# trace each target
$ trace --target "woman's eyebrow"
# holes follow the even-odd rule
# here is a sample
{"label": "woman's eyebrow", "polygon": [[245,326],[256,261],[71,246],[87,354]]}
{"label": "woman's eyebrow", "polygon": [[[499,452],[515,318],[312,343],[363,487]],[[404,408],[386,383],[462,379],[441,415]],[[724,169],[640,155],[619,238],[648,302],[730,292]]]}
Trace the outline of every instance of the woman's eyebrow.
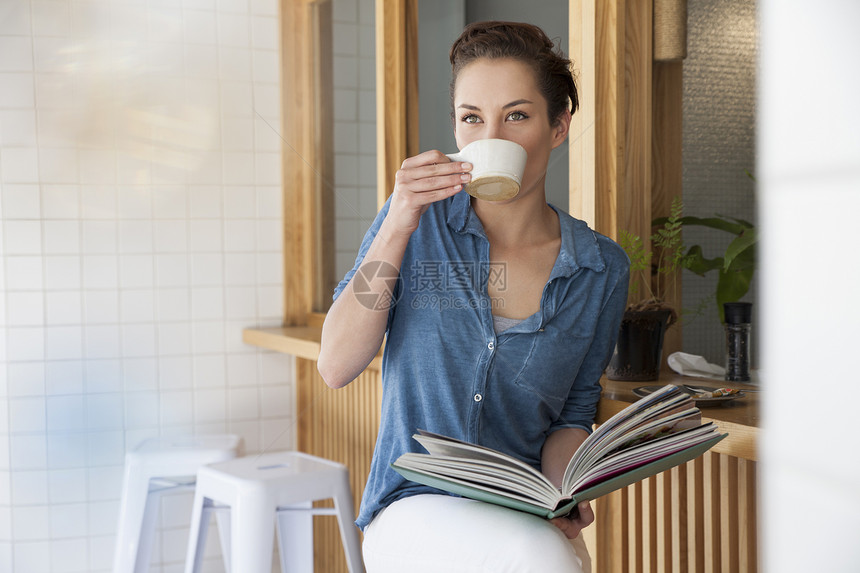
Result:
{"label": "woman's eyebrow", "polygon": [[[525,99],[518,99],[504,105],[502,109],[507,109],[513,107],[524,104],[532,104],[533,102],[529,100]],[[470,104],[462,103],[457,106],[458,108],[462,108],[475,111],[481,111],[479,107]]]}
{"label": "woman's eyebrow", "polygon": [[515,107],[519,105],[525,104],[529,104],[533,103],[532,101],[525,99],[519,99],[511,102],[502,107],[505,109],[512,107]]}

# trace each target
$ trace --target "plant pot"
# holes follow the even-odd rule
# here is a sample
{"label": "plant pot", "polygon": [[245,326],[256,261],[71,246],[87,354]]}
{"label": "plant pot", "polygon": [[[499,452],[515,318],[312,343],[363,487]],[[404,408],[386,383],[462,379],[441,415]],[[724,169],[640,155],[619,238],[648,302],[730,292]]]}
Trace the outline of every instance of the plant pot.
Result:
{"label": "plant pot", "polygon": [[658,380],[662,358],[662,349],[665,331],[671,313],[667,310],[625,311],[621,324],[617,344],[606,371],[608,378],[612,380],[631,381],[651,381]]}

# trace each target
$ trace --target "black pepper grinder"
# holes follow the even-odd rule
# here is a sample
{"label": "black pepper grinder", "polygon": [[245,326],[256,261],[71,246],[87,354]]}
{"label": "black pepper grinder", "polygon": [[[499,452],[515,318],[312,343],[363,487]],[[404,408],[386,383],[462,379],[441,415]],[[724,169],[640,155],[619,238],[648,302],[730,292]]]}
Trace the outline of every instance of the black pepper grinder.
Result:
{"label": "black pepper grinder", "polygon": [[750,338],[752,303],[735,302],[733,303],[724,303],[725,326],[726,336],[726,369],[725,380],[729,381],[746,382],[750,380]]}

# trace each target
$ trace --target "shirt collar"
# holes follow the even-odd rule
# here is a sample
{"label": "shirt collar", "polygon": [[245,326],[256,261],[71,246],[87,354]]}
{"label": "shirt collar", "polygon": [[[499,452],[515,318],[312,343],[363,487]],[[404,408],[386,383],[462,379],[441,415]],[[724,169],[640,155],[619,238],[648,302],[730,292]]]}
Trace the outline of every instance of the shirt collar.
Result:
{"label": "shirt collar", "polygon": [[[606,265],[598,244],[597,235],[582,221],[574,218],[560,209],[550,205],[558,214],[562,241],[560,252],[552,271],[550,280],[557,277],[570,276],[583,267],[599,272],[605,271]],[[447,223],[457,233],[470,233],[486,239],[486,235],[480,221],[471,206],[470,197],[464,190],[453,196],[449,206]]]}
{"label": "shirt collar", "polygon": [[486,238],[482,224],[471,207],[470,195],[464,191],[462,191],[453,196],[449,208],[447,220],[448,225],[455,231],[459,233],[471,233]]}

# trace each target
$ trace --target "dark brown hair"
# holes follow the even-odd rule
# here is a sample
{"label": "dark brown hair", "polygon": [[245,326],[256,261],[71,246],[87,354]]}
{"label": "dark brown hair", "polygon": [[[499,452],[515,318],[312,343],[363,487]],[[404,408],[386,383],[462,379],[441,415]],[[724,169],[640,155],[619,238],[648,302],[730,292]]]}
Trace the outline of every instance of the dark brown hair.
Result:
{"label": "dark brown hair", "polygon": [[452,78],[450,86],[450,93],[453,117],[454,89],[460,71],[469,64],[479,59],[497,59],[508,58],[520,61],[530,66],[534,71],[537,85],[547,102],[550,125],[555,125],[560,114],[570,107],[571,114],[575,113],[579,105],[576,85],[571,69],[571,62],[540,28],[531,24],[515,22],[486,21],[469,24],[451,47],[449,58],[452,65]]}

